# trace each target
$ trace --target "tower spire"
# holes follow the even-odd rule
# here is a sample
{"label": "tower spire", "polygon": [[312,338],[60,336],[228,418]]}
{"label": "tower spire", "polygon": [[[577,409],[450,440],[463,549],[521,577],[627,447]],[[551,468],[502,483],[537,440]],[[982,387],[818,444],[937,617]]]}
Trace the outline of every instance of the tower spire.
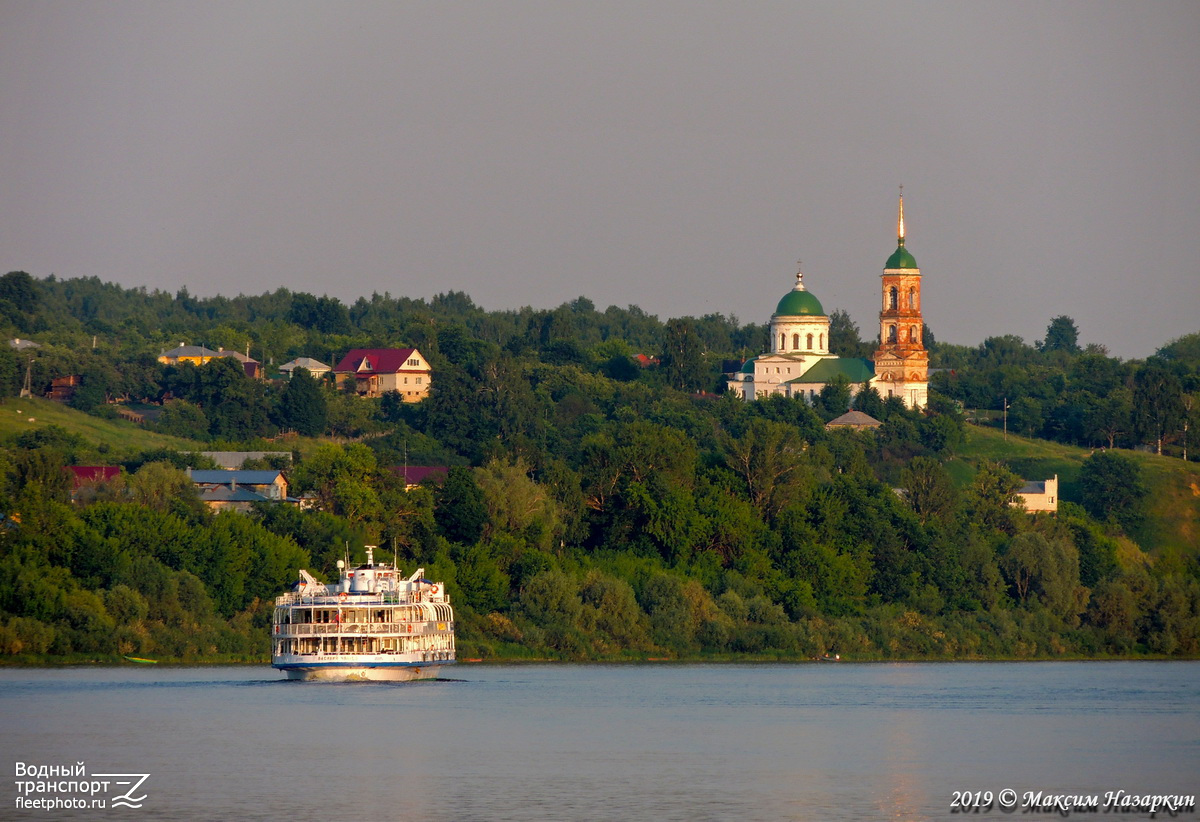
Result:
{"label": "tower spire", "polygon": [[904,212],[903,205],[903,185],[900,185],[899,205],[898,216],[898,246],[903,247],[905,243]]}

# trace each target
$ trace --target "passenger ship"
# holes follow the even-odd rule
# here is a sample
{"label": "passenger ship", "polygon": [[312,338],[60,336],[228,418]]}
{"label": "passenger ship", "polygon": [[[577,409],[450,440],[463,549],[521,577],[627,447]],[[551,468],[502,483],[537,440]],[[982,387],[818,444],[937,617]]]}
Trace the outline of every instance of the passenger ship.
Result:
{"label": "passenger ship", "polygon": [[337,584],[322,584],[303,569],[293,592],[277,597],[272,626],[273,666],[285,672],[289,680],[367,680],[400,681],[437,678],[442,667],[456,662],[453,612],[443,584],[423,579],[424,569],[419,569],[405,580],[394,566],[374,562],[374,546],[367,546],[367,563],[347,571],[347,562],[338,561],[341,578]]}

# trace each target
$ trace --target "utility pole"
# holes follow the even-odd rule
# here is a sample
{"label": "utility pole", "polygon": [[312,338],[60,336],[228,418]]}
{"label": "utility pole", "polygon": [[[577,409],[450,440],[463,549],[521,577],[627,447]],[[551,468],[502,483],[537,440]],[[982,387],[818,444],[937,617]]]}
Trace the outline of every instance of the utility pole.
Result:
{"label": "utility pole", "polygon": [[31,385],[31,373],[33,358],[28,359],[27,371],[24,383],[20,393],[20,398],[32,398]]}
{"label": "utility pole", "polygon": [[1003,437],[1006,442],[1007,439],[1007,411],[1009,406],[1006,396],[1003,402]]}

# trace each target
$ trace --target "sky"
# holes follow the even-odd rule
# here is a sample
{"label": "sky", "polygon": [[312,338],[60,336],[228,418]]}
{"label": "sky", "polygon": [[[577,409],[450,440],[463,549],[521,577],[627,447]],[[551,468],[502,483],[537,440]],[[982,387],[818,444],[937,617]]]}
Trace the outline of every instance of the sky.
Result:
{"label": "sky", "polygon": [[636,305],[662,319],[718,313],[765,323],[802,265],[806,284],[828,311],[846,309],[867,339],[877,336],[882,264],[895,248],[897,195],[903,184],[908,247],[921,267],[924,318],[938,340],[969,345],[1006,333],[1041,340],[1052,317],[1072,316],[1083,344],[1100,343],[1119,358],[1144,358],[1172,339],[1200,330],[1200,2],[744,2],[701,0],[507,2],[24,2],[0,1],[0,269],[208,295],[260,294],[281,287],[352,301],[375,292],[417,298],[463,290],[483,309],[552,308],[583,295],[598,307]]}

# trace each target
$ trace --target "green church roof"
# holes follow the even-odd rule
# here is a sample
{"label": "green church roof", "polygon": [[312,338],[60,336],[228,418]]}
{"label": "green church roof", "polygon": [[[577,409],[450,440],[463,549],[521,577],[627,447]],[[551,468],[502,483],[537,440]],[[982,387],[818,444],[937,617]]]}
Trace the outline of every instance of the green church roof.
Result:
{"label": "green church roof", "polygon": [[918,266],[912,254],[906,249],[901,241],[896,250],[887,260],[884,267],[886,269],[918,269]]}
{"label": "green church roof", "polygon": [[808,291],[798,288],[787,293],[779,302],[775,314],[786,316],[824,316],[825,312],[818,299]]}
{"label": "green church roof", "polygon": [[799,377],[787,382],[795,384],[826,384],[834,382],[838,375],[844,376],[849,383],[857,384],[866,382],[874,377],[874,365],[871,361],[861,358],[847,358],[833,357],[820,360]]}

